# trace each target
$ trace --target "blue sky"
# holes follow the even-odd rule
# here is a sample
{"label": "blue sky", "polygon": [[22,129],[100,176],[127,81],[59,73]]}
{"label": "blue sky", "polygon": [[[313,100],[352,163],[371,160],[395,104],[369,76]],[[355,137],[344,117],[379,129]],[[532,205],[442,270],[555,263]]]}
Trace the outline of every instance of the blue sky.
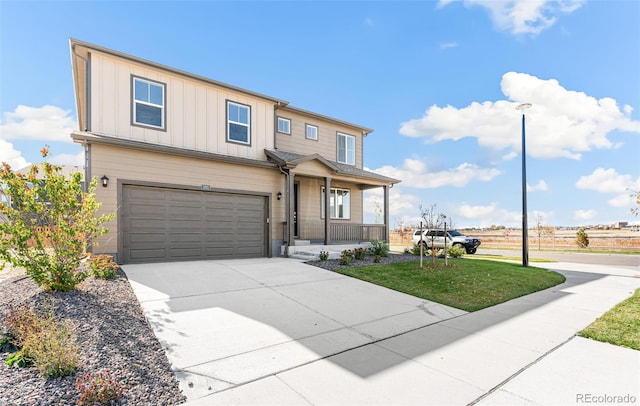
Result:
{"label": "blue sky", "polygon": [[[567,226],[634,221],[628,189],[640,189],[640,1],[527,0],[523,1],[316,1],[284,2],[142,1],[42,2],[1,0],[0,5],[0,159],[17,168],[39,160],[38,150],[45,144],[52,146],[52,162],[82,165],[81,148],[68,137],[77,124],[67,39],[72,37],[285,100],[295,106],[375,129],[364,141],[366,168],[404,181],[391,189],[391,225],[416,223],[420,205],[431,206],[450,217],[456,227],[485,227],[495,224],[517,227],[521,224],[521,115],[514,107],[525,102],[533,104],[526,117],[529,224]],[[371,192],[366,200],[367,221],[374,221],[374,209],[381,196]]]}

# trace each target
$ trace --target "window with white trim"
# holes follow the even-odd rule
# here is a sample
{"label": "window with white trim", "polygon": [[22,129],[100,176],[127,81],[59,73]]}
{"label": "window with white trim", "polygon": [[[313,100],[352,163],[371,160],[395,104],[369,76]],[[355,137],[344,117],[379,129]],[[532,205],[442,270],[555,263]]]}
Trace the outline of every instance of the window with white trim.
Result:
{"label": "window with white trim", "polygon": [[305,133],[306,139],[314,140],[318,140],[318,127],[314,125],[306,124],[305,129]]}
{"label": "window with white trim", "polygon": [[161,129],[165,129],[165,84],[160,83],[136,77],[132,77],[133,84],[132,111],[132,124],[139,125]]}
{"label": "window with white trim", "polygon": [[291,132],[291,120],[282,117],[278,117],[277,120],[277,131],[280,133],[289,134],[290,136]]}
{"label": "window with white trim", "polygon": [[343,163],[351,165],[355,165],[355,137],[353,136],[341,133],[337,133],[337,162]]}
{"label": "window with white trim", "polygon": [[231,101],[227,101],[227,141],[236,143],[249,144],[251,143],[251,133],[250,129],[251,113],[250,106],[237,103]]}
{"label": "window with white trim", "polygon": [[[330,203],[330,217],[333,219],[350,219],[350,190],[345,189],[331,188],[329,197]],[[321,218],[324,219],[325,207],[325,188],[322,188],[321,193]]]}

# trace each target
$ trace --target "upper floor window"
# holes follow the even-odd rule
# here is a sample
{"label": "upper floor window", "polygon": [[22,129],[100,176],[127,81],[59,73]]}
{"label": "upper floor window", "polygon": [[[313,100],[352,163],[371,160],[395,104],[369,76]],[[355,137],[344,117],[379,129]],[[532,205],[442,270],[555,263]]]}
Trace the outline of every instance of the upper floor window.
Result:
{"label": "upper floor window", "polygon": [[165,84],[160,83],[144,79],[137,77],[133,77],[133,124],[146,126],[161,129],[165,129]]}
{"label": "upper floor window", "polygon": [[306,124],[305,129],[306,139],[317,140],[318,140],[318,127],[314,125]]}
{"label": "upper floor window", "polygon": [[286,118],[278,117],[277,120],[277,130],[279,133],[290,134],[291,134],[291,120]]}
{"label": "upper floor window", "polygon": [[343,163],[351,165],[355,165],[355,137],[347,134],[337,133],[337,162]]}
{"label": "upper floor window", "polygon": [[251,111],[250,106],[245,105],[229,101],[227,101],[227,141],[245,144],[251,144],[251,130],[250,132]]}

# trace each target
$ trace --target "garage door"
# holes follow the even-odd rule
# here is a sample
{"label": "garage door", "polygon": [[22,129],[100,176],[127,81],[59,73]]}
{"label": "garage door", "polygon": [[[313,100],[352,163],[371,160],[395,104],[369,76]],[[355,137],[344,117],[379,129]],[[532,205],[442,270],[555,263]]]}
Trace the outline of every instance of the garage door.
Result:
{"label": "garage door", "polygon": [[122,262],[131,263],[208,259],[249,258],[266,256],[266,245],[267,221],[265,197],[239,194],[183,190],[166,188],[124,185],[121,205],[122,249]]}

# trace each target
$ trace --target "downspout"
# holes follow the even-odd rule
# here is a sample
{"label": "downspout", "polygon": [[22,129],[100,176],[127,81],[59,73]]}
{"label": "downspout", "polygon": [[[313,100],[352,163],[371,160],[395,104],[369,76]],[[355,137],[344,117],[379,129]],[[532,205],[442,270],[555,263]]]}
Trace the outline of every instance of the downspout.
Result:
{"label": "downspout", "polygon": [[278,165],[279,170],[285,177],[285,218],[287,227],[283,229],[283,240],[285,247],[284,256],[288,258],[288,250],[290,243],[290,231],[289,223],[290,219],[290,209],[291,211],[290,202],[290,189],[289,174],[287,171],[283,170],[282,166]]}

